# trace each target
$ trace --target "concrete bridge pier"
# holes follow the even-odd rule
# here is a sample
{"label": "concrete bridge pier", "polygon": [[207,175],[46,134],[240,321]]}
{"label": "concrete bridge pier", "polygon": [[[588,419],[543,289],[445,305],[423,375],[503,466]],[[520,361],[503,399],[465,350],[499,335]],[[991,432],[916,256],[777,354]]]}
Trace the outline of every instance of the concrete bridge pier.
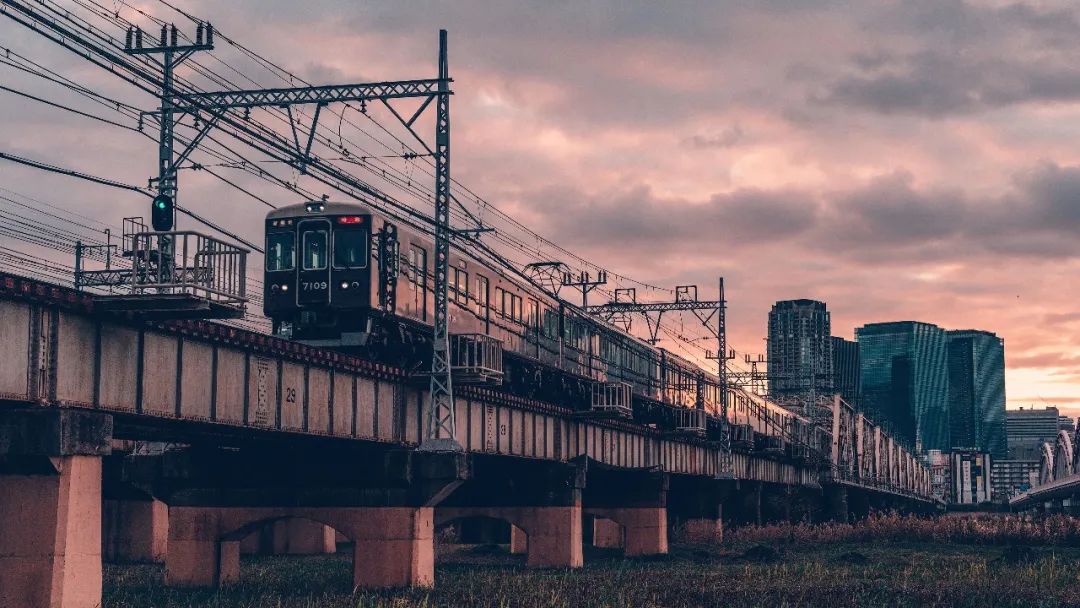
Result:
{"label": "concrete bridge pier", "polygon": [[0,410],[0,608],[94,608],[100,605],[102,594],[102,458],[111,451],[112,417],[97,413],[35,408]]}
{"label": "concrete bridge pier", "polygon": [[301,519],[286,519],[273,522],[250,534],[242,540],[240,545],[242,554],[303,555],[323,554],[336,552],[337,534],[333,528],[324,524]]}
{"label": "concrete bridge pier", "polygon": [[103,560],[110,562],[118,562],[159,563],[165,560],[168,530],[168,509],[165,504],[149,497],[129,497],[120,499],[105,499],[103,503]]}
{"label": "concrete bridge pier", "polygon": [[779,484],[762,484],[760,504],[762,523],[782,523],[792,521],[791,494],[788,488]]}
{"label": "concrete bridge pier", "polygon": [[[126,480],[146,488],[169,505],[169,533],[166,557],[166,585],[190,587],[217,586],[239,580],[240,541],[256,530],[296,519],[308,522],[307,529],[326,542],[334,537],[324,532],[326,525],[354,543],[354,587],[379,588],[432,585],[434,581],[433,507],[469,475],[465,455],[367,449],[375,453],[361,454],[351,447],[343,451],[295,446],[289,451],[263,447],[236,450],[190,449],[168,452],[159,456],[130,456],[125,469]],[[361,467],[341,466],[342,462],[382,462],[382,466]]]}
{"label": "concrete bridge pier", "polygon": [[820,511],[820,493],[796,485],[768,483],[762,484],[761,497],[761,519],[763,523],[796,523],[814,520]]}
{"label": "concrete bridge pier", "polygon": [[698,476],[671,475],[671,487],[668,497],[668,516],[673,528],[678,531],[682,539],[692,542],[701,542],[722,541],[723,535],[724,503],[730,501],[734,495],[735,484],[734,480],[722,480],[706,478]]}
{"label": "concrete bridge pier", "polygon": [[592,545],[599,548],[624,548],[624,543],[623,528],[616,522],[606,518],[598,517],[592,517]]}
{"label": "concrete bridge pier", "polygon": [[849,523],[851,516],[850,501],[852,494],[847,487],[836,484],[828,484],[823,487],[820,502],[821,521],[840,523]]}
{"label": "concrete bridge pier", "polygon": [[758,481],[740,480],[731,502],[731,520],[734,525],[761,525],[763,521],[763,511],[762,507],[763,497],[763,483]]}
{"label": "concrete bridge pier", "polygon": [[854,521],[860,521],[865,519],[870,515],[872,502],[868,492],[860,490],[849,489],[848,494],[848,505],[850,518]]}
{"label": "concrete bridge pier", "polygon": [[670,481],[669,475],[650,469],[627,469],[612,467],[594,460],[585,460],[584,465],[587,472],[587,481],[583,494],[584,512],[595,517],[601,524],[602,541],[617,546],[618,536],[612,524],[616,524],[621,532],[622,545],[626,556],[639,556],[663,554],[668,553],[668,533],[667,500]]}
{"label": "concrete bridge pier", "polygon": [[583,565],[582,542],[582,490],[585,484],[585,470],[577,465],[549,461],[525,460],[496,456],[475,454],[471,457],[471,477],[435,508],[434,526],[439,528],[464,519],[487,518],[508,522],[511,527],[511,552],[526,554],[526,566],[534,567],[577,568]]}
{"label": "concrete bridge pier", "polygon": [[528,549],[528,539],[526,533],[520,528],[512,524],[510,526],[510,550],[511,554],[519,555],[526,554]]}

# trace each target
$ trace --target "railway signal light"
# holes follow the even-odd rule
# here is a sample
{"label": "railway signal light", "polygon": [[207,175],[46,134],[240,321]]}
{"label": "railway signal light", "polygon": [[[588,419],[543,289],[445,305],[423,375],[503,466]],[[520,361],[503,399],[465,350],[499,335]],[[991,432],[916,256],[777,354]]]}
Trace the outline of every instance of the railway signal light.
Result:
{"label": "railway signal light", "polygon": [[153,199],[151,217],[154,230],[160,232],[166,232],[173,230],[174,212],[174,204],[173,199],[169,196],[164,194],[160,194]]}

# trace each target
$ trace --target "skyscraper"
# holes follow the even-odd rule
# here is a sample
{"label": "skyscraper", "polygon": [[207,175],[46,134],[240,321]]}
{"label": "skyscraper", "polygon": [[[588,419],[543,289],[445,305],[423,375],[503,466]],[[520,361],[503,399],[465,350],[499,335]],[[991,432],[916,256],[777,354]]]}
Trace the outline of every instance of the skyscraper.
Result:
{"label": "skyscraper", "polygon": [[861,404],[874,420],[890,426],[897,437],[910,442],[920,451],[935,449],[949,451],[948,398],[948,385],[946,365],[946,335],[943,329],[933,324],[911,321],[868,324],[856,330],[860,361]]}
{"label": "skyscraper", "polygon": [[1004,341],[993,333],[979,330],[956,330],[947,332],[950,442],[952,448],[974,449],[992,454],[996,458],[1005,458],[1007,454],[1005,415]]}
{"label": "skyscraper", "polygon": [[811,389],[824,393],[831,393],[833,389],[833,365],[830,336],[831,331],[829,314],[823,302],[807,299],[776,301],[769,314],[768,351],[768,373],[770,395],[777,396],[808,393]]}
{"label": "skyscraper", "polygon": [[830,338],[831,344],[833,364],[833,382],[834,390],[839,393],[844,400],[853,406],[858,404],[860,389],[860,369],[858,343],[834,336]]}

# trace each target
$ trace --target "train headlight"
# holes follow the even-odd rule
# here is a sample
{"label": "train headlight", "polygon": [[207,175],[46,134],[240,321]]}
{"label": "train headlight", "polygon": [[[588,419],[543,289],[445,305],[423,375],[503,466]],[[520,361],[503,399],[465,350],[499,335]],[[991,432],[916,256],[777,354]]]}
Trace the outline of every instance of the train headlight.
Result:
{"label": "train headlight", "polygon": [[284,284],[282,285],[281,286],[281,291],[283,292],[287,292],[289,288],[288,284]]}
{"label": "train headlight", "polygon": [[341,285],[341,289],[348,289],[349,285],[350,284],[346,281],[342,281]]}

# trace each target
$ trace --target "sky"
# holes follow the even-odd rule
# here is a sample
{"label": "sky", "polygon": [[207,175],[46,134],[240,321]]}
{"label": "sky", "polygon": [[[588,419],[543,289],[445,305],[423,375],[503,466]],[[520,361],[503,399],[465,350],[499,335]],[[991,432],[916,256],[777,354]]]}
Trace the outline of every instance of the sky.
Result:
{"label": "sky", "polygon": [[[768,310],[775,300],[810,297],[828,302],[834,334],[852,339],[855,327],[871,322],[909,320],[993,331],[1006,340],[1008,406],[1057,405],[1080,413],[1080,6],[1073,2],[751,0],[702,2],[469,0],[397,2],[246,0],[175,0],[184,10],[211,19],[221,31],[315,84],[433,77],[438,28],[449,29],[452,99],[452,170],[457,179],[537,232],[619,273],[658,285],[699,284],[705,297],[714,295],[717,276],[726,277],[729,341],[743,353],[763,352]],[[153,142],[0,94],[0,148],[140,184],[155,171]],[[114,220],[143,211],[145,199],[0,165],[0,185],[54,202],[70,200],[91,217]],[[182,174],[184,203],[257,240],[264,210],[204,175]],[[155,100],[0,19],[0,45],[38,58],[55,70],[93,82],[148,110]],[[174,20],[176,14],[151,0],[130,4]],[[139,17],[123,2],[103,2],[129,18]],[[0,82],[19,82],[20,75],[0,70]]]}

